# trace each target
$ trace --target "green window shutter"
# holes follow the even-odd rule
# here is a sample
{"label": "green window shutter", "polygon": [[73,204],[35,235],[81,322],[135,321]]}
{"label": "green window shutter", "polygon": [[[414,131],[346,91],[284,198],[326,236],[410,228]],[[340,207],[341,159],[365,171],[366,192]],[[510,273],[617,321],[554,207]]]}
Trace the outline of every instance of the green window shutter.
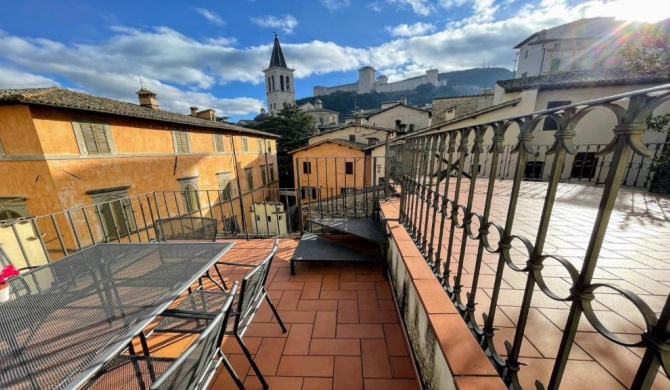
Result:
{"label": "green window shutter", "polygon": [[88,154],[95,154],[99,153],[98,148],[95,137],[95,132],[92,124],[87,124],[83,123],[80,124],[82,135],[86,150]]}
{"label": "green window shutter", "polygon": [[187,153],[191,150],[189,150],[188,139],[188,134],[185,132],[179,131],[175,133],[175,140],[177,144],[177,152],[180,153]]}
{"label": "green window shutter", "polygon": [[92,125],[93,131],[95,138],[98,153],[103,154],[107,154],[111,153],[111,149],[108,142],[106,133],[105,129],[105,125],[99,124]]}
{"label": "green window shutter", "polygon": [[223,136],[220,134],[214,134],[215,151],[219,152],[223,152],[225,149],[224,150]]}

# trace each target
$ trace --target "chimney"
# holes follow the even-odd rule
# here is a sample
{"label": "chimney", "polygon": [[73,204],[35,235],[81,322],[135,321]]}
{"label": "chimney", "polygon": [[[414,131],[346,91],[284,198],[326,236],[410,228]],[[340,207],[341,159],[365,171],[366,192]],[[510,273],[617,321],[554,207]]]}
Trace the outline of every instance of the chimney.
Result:
{"label": "chimney", "polygon": [[200,118],[212,121],[216,121],[215,110],[213,109],[207,109],[196,113],[196,116]]}
{"label": "chimney", "polygon": [[191,108],[190,106],[190,111],[191,111],[190,115],[194,117],[197,117],[197,113],[198,107],[192,106]]}
{"label": "chimney", "polygon": [[363,120],[363,116],[361,115],[356,115],[355,118],[354,123],[357,124],[362,124]]}
{"label": "chimney", "polygon": [[157,95],[149,90],[143,88],[136,92],[139,98],[139,106],[146,107],[155,110],[157,110],[159,107],[157,103]]}

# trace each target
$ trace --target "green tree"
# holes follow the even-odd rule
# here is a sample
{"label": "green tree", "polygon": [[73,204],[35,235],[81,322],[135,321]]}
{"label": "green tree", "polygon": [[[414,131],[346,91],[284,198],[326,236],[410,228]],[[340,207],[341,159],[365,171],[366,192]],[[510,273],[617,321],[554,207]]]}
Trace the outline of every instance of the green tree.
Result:
{"label": "green tree", "polygon": [[620,53],[625,59],[625,67],[636,72],[653,73],[670,72],[670,36],[661,23],[645,25],[635,31],[621,48]]}
{"label": "green tree", "polygon": [[[619,52],[625,59],[624,66],[630,70],[642,73],[655,73],[666,74],[670,73],[670,33],[664,29],[662,23],[645,25],[635,31],[621,48]],[[645,122],[649,130],[667,133],[665,142],[660,153],[652,164],[653,177],[650,186],[650,192],[670,194],[670,150],[668,146],[670,141],[670,113],[660,115],[650,115]]]}
{"label": "green tree", "polygon": [[284,107],[276,116],[269,116],[265,121],[255,124],[248,125],[247,127],[275,134],[281,137],[277,141],[277,162],[279,170],[279,181],[282,188],[294,188],[293,164],[292,157],[288,152],[307,145],[307,138],[315,132],[315,124],[313,118],[302,111],[295,106]]}

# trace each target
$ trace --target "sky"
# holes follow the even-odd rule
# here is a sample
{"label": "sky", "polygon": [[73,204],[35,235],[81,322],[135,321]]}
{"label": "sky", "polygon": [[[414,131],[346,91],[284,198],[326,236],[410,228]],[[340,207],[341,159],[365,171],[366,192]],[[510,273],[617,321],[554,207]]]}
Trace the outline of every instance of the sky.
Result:
{"label": "sky", "polygon": [[392,81],[424,74],[425,70],[437,68],[441,72],[485,66],[514,67],[515,45],[535,32],[585,17],[612,16],[618,19],[653,22],[670,17],[670,6],[659,0],[281,0],[102,0],[90,1],[58,0],[0,1],[0,88],[24,88],[57,86],[136,103],[141,79],[144,86],[157,94],[160,108],[187,114],[190,106],[217,109],[217,115],[229,116],[231,122],[255,116],[266,104],[262,70],[268,66],[275,31],[279,36],[288,66],[295,69],[296,99],[311,96],[315,85],[329,86],[357,81],[357,68],[370,64]]}

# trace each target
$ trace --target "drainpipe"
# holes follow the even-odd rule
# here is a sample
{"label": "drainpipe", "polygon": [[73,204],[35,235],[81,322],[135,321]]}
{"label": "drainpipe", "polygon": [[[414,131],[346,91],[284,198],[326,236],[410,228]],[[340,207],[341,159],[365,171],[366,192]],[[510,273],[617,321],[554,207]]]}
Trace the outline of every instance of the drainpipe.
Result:
{"label": "drainpipe", "polygon": [[235,169],[236,176],[236,180],[238,187],[240,202],[240,206],[242,223],[242,227],[244,230],[247,240],[249,240],[249,236],[246,224],[245,211],[242,190],[238,168],[237,158],[235,144],[234,140],[234,136],[231,135],[231,141],[233,152],[233,158]]}

